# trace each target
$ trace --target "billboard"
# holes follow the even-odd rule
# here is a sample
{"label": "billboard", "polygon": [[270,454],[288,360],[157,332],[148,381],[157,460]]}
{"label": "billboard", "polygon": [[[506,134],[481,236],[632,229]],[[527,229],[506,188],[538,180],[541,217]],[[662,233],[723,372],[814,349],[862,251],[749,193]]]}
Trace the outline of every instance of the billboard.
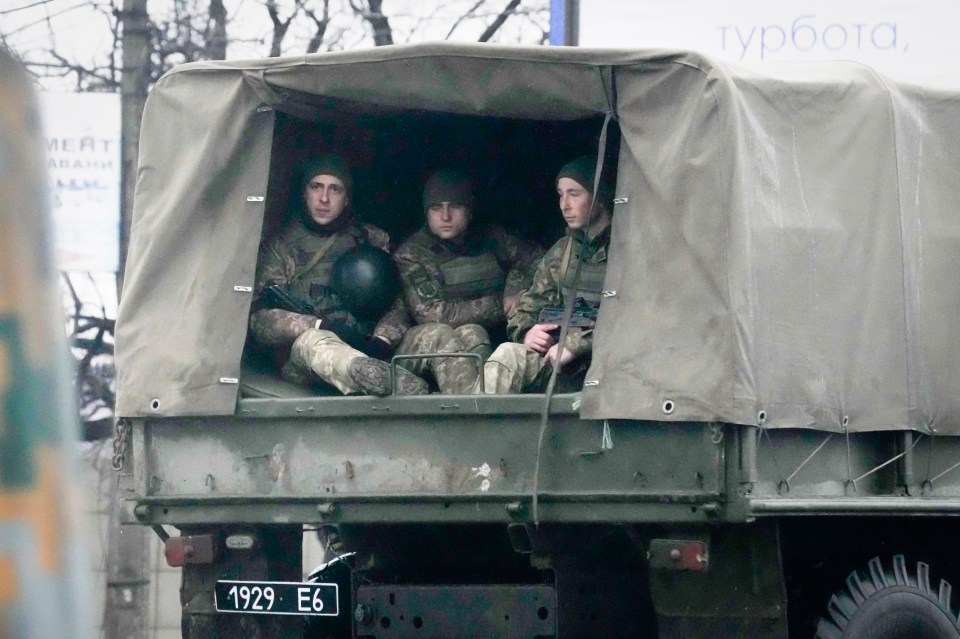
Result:
{"label": "billboard", "polygon": [[810,0],[772,3],[767,0],[729,0],[722,3],[699,0],[648,0],[641,2],[622,0],[582,0],[578,3],[579,45],[587,47],[639,48],[677,48],[693,50],[748,66],[774,61],[846,59],[864,63],[893,78],[918,83],[955,87],[960,85],[960,75],[952,67],[960,52],[960,42],[952,31],[960,16],[960,4],[949,0],[849,0],[845,2]]}
{"label": "billboard", "polygon": [[54,241],[59,269],[66,271],[116,272],[118,268],[121,170],[120,155],[120,95],[113,93],[45,93],[40,96],[54,226]]}

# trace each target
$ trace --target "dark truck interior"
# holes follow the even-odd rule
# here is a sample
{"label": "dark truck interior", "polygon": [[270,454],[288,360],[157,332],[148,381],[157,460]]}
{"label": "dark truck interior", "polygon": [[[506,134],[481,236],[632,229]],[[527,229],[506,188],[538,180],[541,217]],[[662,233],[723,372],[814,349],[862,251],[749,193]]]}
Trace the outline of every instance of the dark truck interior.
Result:
{"label": "dark truck interior", "polygon": [[[354,185],[352,206],[359,220],[374,224],[389,232],[394,248],[423,224],[422,189],[427,176],[439,168],[456,168],[472,176],[477,200],[471,224],[495,223],[548,249],[564,233],[564,224],[558,212],[554,178],[564,163],[577,156],[597,153],[603,116],[568,121],[505,118],[420,110],[399,110],[301,95],[288,96],[295,114],[277,111],[262,241],[273,237],[291,217],[298,215],[303,202],[296,184],[298,166],[313,155],[341,155],[352,168]],[[247,344],[240,389],[244,397],[297,397],[340,394],[321,383],[307,389],[281,380],[274,362]],[[604,177],[614,183],[620,142],[619,128],[611,121],[605,146]]]}

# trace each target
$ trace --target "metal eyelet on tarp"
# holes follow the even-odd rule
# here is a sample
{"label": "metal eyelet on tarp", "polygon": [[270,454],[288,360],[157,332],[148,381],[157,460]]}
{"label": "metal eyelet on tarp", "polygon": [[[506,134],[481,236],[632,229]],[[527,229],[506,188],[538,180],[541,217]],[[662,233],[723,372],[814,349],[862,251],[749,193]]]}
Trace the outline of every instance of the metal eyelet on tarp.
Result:
{"label": "metal eyelet on tarp", "polygon": [[665,399],[662,404],[661,408],[663,413],[667,415],[672,414],[675,409],[675,405],[674,401],[669,399]]}

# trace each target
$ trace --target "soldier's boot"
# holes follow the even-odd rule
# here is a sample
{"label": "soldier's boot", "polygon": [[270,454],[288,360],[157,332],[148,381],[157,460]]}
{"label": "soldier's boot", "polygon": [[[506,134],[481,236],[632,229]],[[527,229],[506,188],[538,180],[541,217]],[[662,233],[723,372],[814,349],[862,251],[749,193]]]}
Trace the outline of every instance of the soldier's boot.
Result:
{"label": "soldier's boot", "polygon": [[[349,362],[348,375],[350,380],[360,394],[382,396],[392,394],[390,365],[380,360],[364,356],[355,358]],[[424,380],[402,367],[396,366],[396,395],[423,395],[429,393],[428,385]]]}
{"label": "soldier's boot", "polygon": [[430,391],[428,383],[420,377],[402,366],[397,365],[396,369],[397,373],[396,386],[396,394],[401,395],[428,395]]}
{"label": "soldier's boot", "polygon": [[[358,394],[384,396],[391,393],[391,373],[389,364],[370,357],[347,345],[332,332],[319,329],[309,329],[297,338],[291,348],[290,358],[284,369],[284,374],[293,377],[304,368],[345,394]],[[397,367],[396,394],[425,394],[429,391],[426,382],[401,367]]]}

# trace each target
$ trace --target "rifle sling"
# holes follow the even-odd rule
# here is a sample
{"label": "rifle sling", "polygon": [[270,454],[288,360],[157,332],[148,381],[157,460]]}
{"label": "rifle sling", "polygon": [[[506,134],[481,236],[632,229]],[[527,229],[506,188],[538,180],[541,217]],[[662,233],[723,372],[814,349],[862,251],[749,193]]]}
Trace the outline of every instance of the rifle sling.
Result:
{"label": "rifle sling", "polygon": [[560,275],[561,293],[564,284],[567,280],[567,272],[572,256],[573,242],[573,238],[568,236],[568,240],[566,244],[561,262]]}
{"label": "rifle sling", "polygon": [[290,284],[292,284],[301,278],[320,262],[323,257],[331,248],[337,237],[337,233],[333,233],[329,237],[321,246],[303,269],[296,271],[290,279]]}

